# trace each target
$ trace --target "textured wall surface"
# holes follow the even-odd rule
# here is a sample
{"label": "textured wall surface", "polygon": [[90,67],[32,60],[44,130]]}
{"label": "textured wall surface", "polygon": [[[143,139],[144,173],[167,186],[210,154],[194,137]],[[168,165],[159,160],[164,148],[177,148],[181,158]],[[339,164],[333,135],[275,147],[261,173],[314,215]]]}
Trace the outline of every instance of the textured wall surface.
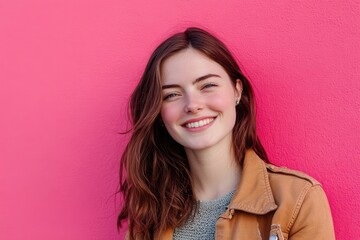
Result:
{"label": "textured wall surface", "polygon": [[153,48],[168,35],[189,26],[204,26],[214,32],[229,45],[255,86],[257,95],[259,132],[273,163],[306,172],[321,182],[328,196],[332,211],[338,239],[355,239],[360,231],[359,155],[360,77],[360,1],[287,1],[283,0],[267,1],[252,0],[234,1],[194,0],[181,1],[49,0],[1,0],[0,8],[0,239],[12,240],[25,239],[120,239],[124,236],[117,233],[116,226],[119,198],[114,196],[117,188],[119,158],[126,138],[117,133],[126,128],[126,102],[140,75]]}

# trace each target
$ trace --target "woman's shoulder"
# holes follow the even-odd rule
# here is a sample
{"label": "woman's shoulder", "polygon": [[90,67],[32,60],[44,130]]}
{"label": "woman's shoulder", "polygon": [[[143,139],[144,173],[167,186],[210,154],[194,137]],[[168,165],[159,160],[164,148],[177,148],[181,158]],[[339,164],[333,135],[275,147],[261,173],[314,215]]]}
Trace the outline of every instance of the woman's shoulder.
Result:
{"label": "woman's shoulder", "polygon": [[324,194],[321,184],[315,179],[307,174],[303,172],[287,168],[288,167],[280,167],[270,164],[266,164],[267,174],[268,174],[269,184],[275,200],[278,204],[285,203],[285,202],[290,203],[298,204],[305,200],[305,197],[309,197],[309,195],[313,189],[317,189]]}
{"label": "woman's shoulder", "polygon": [[268,175],[269,183],[274,199],[274,200],[278,207],[273,216],[273,222],[282,226],[282,231],[288,233],[288,236],[302,236],[298,239],[309,239],[318,236],[318,237],[329,236],[325,239],[334,239],[334,236],[331,212],[326,195],[321,185],[317,180],[303,172],[281,167],[275,166],[271,164],[266,164],[266,167]]}
{"label": "woman's shoulder", "polygon": [[276,166],[272,164],[267,163],[266,166],[269,176],[269,178],[273,181],[279,180],[280,181],[284,180],[293,181],[299,183],[307,183],[313,186],[320,185],[321,185],[317,180],[305,173],[297,170],[290,169],[286,167],[282,167]]}
{"label": "woman's shoulder", "polygon": [[[288,205],[300,203],[312,188],[319,188],[321,192],[322,190],[321,184],[317,180],[305,173],[300,171],[290,169],[286,167],[280,167],[269,163],[265,163],[253,150],[246,151],[243,167],[243,178],[244,182],[252,182],[256,181],[262,190],[268,194],[271,199],[273,194],[275,202],[277,203],[287,202]],[[244,183],[244,185],[248,185]]]}

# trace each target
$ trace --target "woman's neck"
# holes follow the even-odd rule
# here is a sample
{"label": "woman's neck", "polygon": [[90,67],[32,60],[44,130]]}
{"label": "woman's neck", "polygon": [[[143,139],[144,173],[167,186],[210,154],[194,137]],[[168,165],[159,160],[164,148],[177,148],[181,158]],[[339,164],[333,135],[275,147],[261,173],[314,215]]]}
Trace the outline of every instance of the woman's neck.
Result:
{"label": "woman's neck", "polygon": [[190,166],[191,173],[193,180],[193,191],[197,200],[211,200],[225,195],[236,188],[239,183],[241,170],[236,160],[234,153],[229,146],[228,148],[216,149],[212,148],[200,150],[191,150],[187,149],[186,152]]}

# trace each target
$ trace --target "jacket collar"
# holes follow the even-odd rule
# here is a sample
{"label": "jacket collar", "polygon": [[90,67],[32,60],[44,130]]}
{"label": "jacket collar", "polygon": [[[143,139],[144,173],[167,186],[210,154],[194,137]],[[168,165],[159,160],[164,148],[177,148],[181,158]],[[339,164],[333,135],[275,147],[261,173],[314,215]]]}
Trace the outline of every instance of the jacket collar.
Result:
{"label": "jacket collar", "polygon": [[[228,210],[240,210],[254,214],[262,215],[274,210],[278,207],[275,203],[274,199],[269,182],[266,164],[263,160],[258,157],[256,153],[252,150],[247,150],[245,156],[241,175],[240,184],[231,201]],[[170,228],[155,238],[156,239],[172,239],[174,230]],[[220,217],[229,218],[228,212],[227,214],[226,212]]]}
{"label": "jacket collar", "polygon": [[277,206],[274,200],[274,197],[271,190],[269,179],[265,162],[257,156],[257,154],[252,150],[247,150],[244,160],[242,169],[240,182],[239,186],[232,199],[229,205],[229,209],[233,209],[261,215],[277,209]]}

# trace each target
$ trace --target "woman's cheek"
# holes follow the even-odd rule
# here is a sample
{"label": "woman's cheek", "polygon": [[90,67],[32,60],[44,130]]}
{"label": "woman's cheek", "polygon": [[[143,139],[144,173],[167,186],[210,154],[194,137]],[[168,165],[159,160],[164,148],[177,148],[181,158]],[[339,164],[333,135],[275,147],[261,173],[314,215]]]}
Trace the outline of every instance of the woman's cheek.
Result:
{"label": "woman's cheek", "polygon": [[178,111],[175,106],[172,106],[172,104],[166,104],[166,105],[162,107],[161,112],[161,117],[164,123],[164,124],[169,125],[175,122],[176,122],[177,116],[179,114]]}
{"label": "woman's cheek", "polygon": [[208,101],[208,105],[219,110],[226,110],[227,108],[231,108],[235,106],[235,97],[230,97],[232,96],[228,94],[230,93],[225,93],[225,94],[218,96],[214,95],[209,98]]}

